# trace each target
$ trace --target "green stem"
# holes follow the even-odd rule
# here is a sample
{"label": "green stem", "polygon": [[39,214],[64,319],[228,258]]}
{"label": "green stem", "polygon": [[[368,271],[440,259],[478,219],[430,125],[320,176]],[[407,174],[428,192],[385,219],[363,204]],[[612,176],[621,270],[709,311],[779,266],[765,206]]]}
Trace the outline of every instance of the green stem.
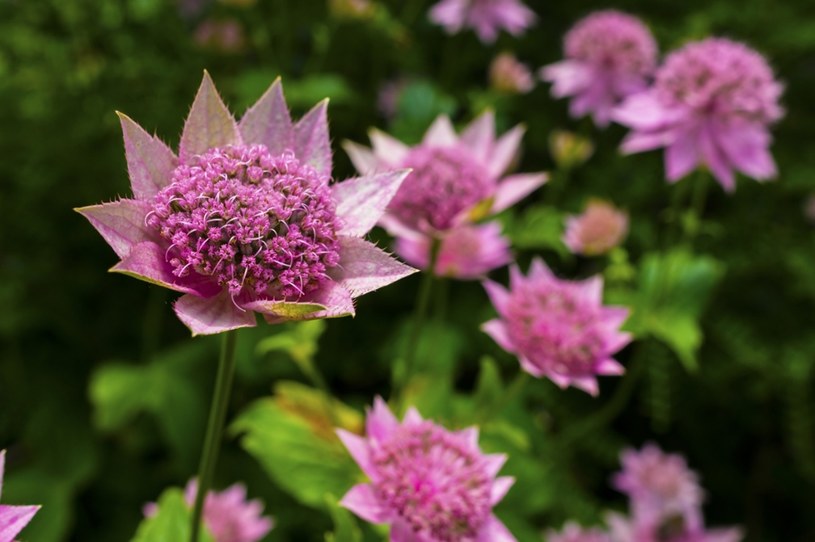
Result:
{"label": "green stem", "polygon": [[688,234],[688,243],[692,243],[700,228],[708,190],[709,180],[707,171],[703,169],[699,169],[693,188],[690,205],[691,217],[691,225]]}
{"label": "green stem", "polygon": [[400,394],[404,395],[410,379],[418,348],[418,344],[426,316],[433,284],[435,281],[435,274],[434,274],[440,243],[439,239],[433,239],[430,250],[430,261],[427,270],[423,273],[422,282],[420,286],[412,330],[406,348],[404,359],[404,368],[401,386]]}
{"label": "green stem", "polygon": [[199,470],[198,479],[198,486],[193,511],[190,542],[198,542],[205,495],[211,485],[218,456],[230,393],[235,370],[235,352],[237,332],[234,330],[223,333],[222,346],[214,392]]}
{"label": "green stem", "polygon": [[633,361],[621,383],[617,387],[614,394],[601,410],[578,425],[573,426],[571,430],[564,433],[563,440],[564,446],[568,446],[586,434],[611,422],[619,415],[628,403],[646,367],[646,350],[645,343],[640,343],[637,351],[633,357]]}

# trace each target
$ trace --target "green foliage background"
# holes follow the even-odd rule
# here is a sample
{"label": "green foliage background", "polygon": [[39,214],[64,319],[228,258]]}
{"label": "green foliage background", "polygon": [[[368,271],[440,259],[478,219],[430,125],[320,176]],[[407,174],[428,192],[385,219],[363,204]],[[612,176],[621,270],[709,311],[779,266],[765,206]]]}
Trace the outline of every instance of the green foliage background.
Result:
{"label": "green foliage background", "polygon": [[[744,524],[750,541],[801,542],[815,540],[815,370],[815,235],[802,210],[806,196],[815,190],[812,94],[815,90],[815,19],[808,1],[741,0],[529,2],[541,20],[520,40],[503,35],[494,47],[483,46],[471,32],[449,37],[425,19],[430,1],[384,0],[366,20],[339,19],[319,0],[205,3],[199,15],[182,16],[174,1],[0,0],[0,365],[0,447],[9,449],[4,501],[44,504],[24,536],[34,542],[127,540],[135,534],[144,502],[155,501],[169,485],[183,486],[196,468],[215,367],[216,339],[192,340],[170,310],[172,294],[105,270],[116,262],[113,252],[72,208],[128,195],[129,188],[116,110],[121,110],[174,146],[204,67],[209,70],[234,112],[243,112],[279,74],[296,117],[327,94],[338,180],[354,174],[339,144],[344,138],[367,143],[366,128],[374,125],[415,142],[439,111],[466,122],[486,106],[495,107],[502,130],[521,121],[527,125],[522,170],[553,169],[546,142],[552,128],[572,129],[593,139],[597,153],[560,188],[546,187],[505,219],[523,265],[537,253],[566,276],[585,276],[599,270],[597,261],[569,259],[557,244],[558,213],[578,211],[589,196],[607,197],[630,211],[633,229],[626,246],[639,278],[611,281],[609,294],[640,308],[631,324],[642,339],[619,357],[639,375],[617,404],[610,401],[626,379],[604,378],[599,400],[537,380],[508,405],[500,401],[518,365],[476,328],[493,313],[478,283],[448,283],[443,317],[421,338],[421,374],[411,391],[422,412],[456,426],[481,422],[483,449],[513,454],[506,470],[519,480],[497,512],[522,541],[540,539],[540,532],[569,518],[597,522],[603,509],[624,507],[623,499],[607,487],[621,447],[654,440],[667,450],[685,453],[707,488],[710,525]],[[694,254],[658,253],[675,218],[664,213],[678,188],[664,184],[660,152],[623,158],[615,151],[624,132],[618,126],[601,133],[567,117],[565,103],[551,100],[546,84],[523,96],[501,96],[487,89],[487,65],[497,51],[510,50],[534,68],[559,59],[562,33],[579,17],[604,6],[637,13],[649,23],[664,51],[713,33],[745,41],[767,55],[787,88],[783,100],[788,113],[774,131],[780,181],[766,186],[741,179],[734,197],[712,188]],[[419,279],[415,277],[360,300],[357,318],[327,322],[325,328],[263,327],[241,333],[238,376],[230,412],[237,419],[215,480],[219,488],[241,480],[278,521],[268,540],[320,540],[337,526],[332,541],[376,539],[376,533],[333,504],[358,473],[333,439],[320,396],[299,384],[313,363],[349,409],[332,408],[346,427],[358,427],[362,410],[375,394],[389,395],[391,368],[405,334]],[[233,52],[196,44],[195,28],[205,18],[237,21],[246,42]],[[408,81],[393,119],[385,119],[375,107],[381,85],[399,76]],[[680,270],[661,300],[649,289],[649,272],[674,265]],[[336,454],[336,462],[305,468],[285,461]],[[259,418],[291,429],[263,433]],[[169,492],[163,499],[178,509],[181,495]],[[169,511],[162,521],[185,529]],[[697,355],[693,343],[705,336]]]}

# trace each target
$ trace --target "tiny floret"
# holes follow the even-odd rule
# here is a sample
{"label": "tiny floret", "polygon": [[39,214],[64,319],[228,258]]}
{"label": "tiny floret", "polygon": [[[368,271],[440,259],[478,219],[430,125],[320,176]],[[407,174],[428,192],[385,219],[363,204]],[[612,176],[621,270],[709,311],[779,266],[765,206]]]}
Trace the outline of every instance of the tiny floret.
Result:
{"label": "tiny floret", "polygon": [[735,190],[734,169],[760,181],[776,177],[776,167],[769,150],[771,139],[768,127],[784,115],[779,100],[783,89],[764,57],[744,44],[721,38],[710,38],[697,42],[693,42],[670,54],[657,72],[654,86],[647,91],[630,97],[614,113],[614,120],[633,129],[622,144],[623,152],[632,153],[665,147],[666,178],[672,182],[678,181],[699,165],[705,165],[727,191]]}
{"label": "tiny floret", "polygon": [[510,289],[506,290],[495,282],[485,281],[484,286],[500,317],[484,324],[482,328],[505,350],[518,356],[522,369],[536,377],[547,377],[563,388],[573,385],[595,396],[599,391],[595,375],[619,375],[624,372],[623,367],[611,357],[631,340],[631,335],[618,330],[629,314],[627,308],[602,305],[602,278],[598,276],[582,281],[569,281],[556,278],[539,258],[532,263],[528,276],[523,276],[516,267],[511,268]]}
{"label": "tiny floret", "polygon": [[475,542],[479,541],[512,542],[516,540],[492,513],[492,507],[509,491],[513,478],[495,476],[506,459],[504,455],[484,455],[477,445],[478,432],[474,427],[454,432],[422,418],[415,409],[410,409],[400,424],[382,400],[377,398],[373,410],[368,414],[366,439],[343,430],[337,430],[340,438],[372,482],[353,487],[343,498],[341,504],[368,521],[391,524],[391,541],[396,542]]}
{"label": "tiny floret", "polygon": [[645,89],[656,66],[658,50],[656,42],[647,27],[636,17],[614,10],[606,10],[593,13],[578,22],[566,35],[564,41],[565,60],[543,67],[540,74],[542,79],[553,83],[552,93],[556,98],[571,97],[570,111],[573,118],[591,114],[597,126],[604,127],[609,124],[613,108],[625,97]]}

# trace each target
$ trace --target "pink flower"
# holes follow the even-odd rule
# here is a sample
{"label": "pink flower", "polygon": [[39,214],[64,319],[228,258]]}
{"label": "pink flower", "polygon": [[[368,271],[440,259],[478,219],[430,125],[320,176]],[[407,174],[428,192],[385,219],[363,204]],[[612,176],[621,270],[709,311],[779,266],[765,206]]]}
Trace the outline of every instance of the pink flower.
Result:
{"label": "pink flower", "polygon": [[331,160],[325,101],[317,105],[297,123],[291,121],[279,79],[236,124],[206,72],[183,130],[178,156],[125,115],[120,114],[128,166],[134,198],[79,209],[122,260],[111,269],[185,294],[174,305],[177,316],[195,334],[207,334],[256,325],[256,312],[272,323],[290,319],[308,319],[354,315],[354,298],[415,272],[362,238],[378,220],[408,172],[388,172],[357,178],[330,186]]}
{"label": "pink flower", "polygon": [[495,57],[490,65],[489,72],[489,78],[491,86],[498,91],[510,94],[526,94],[536,86],[532,73],[526,65],[518,61],[516,57],[510,53],[505,53],[500,54]]}
{"label": "pink flower", "polygon": [[345,148],[357,169],[364,174],[395,168],[413,168],[410,174],[391,202],[380,222],[390,233],[398,238],[397,253],[414,262],[429,262],[430,240],[454,236],[459,239],[481,236],[481,241],[467,244],[472,247],[481,246],[482,254],[463,254],[461,249],[447,251],[448,256],[459,255],[461,260],[451,262],[449,268],[464,269],[471,268],[474,261],[504,262],[507,253],[499,248],[507,243],[495,238],[498,234],[495,227],[471,228],[467,231],[454,234],[450,232],[508,208],[547,181],[545,173],[516,174],[501,178],[516,157],[524,129],[519,125],[496,140],[493,113],[488,110],[467,126],[459,137],[447,116],[439,116],[428,130],[420,144],[412,148],[382,132],[373,129],[370,134],[373,150],[347,141]]}
{"label": "pink flower", "polygon": [[422,418],[414,408],[408,409],[403,422],[399,423],[383,400],[377,397],[366,421],[366,439],[338,428],[337,434],[365,474],[370,478],[370,483],[356,485],[341,499],[341,504],[366,521],[391,524],[391,542],[515,542],[515,538],[492,513],[492,507],[502,499],[514,482],[512,477],[495,477],[507,458],[502,454],[483,455],[478,445],[478,430],[474,427],[454,432]]}
{"label": "pink flower", "polygon": [[609,535],[600,529],[592,528],[582,528],[579,524],[570,521],[565,524],[563,528],[559,533],[552,530],[548,531],[545,538],[546,542],[611,542]]}
{"label": "pink flower", "polygon": [[431,8],[430,15],[431,21],[443,27],[450,34],[459,33],[464,26],[473,28],[482,42],[491,43],[495,41],[499,31],[503,29],[513,35],[520,35],[536,21],[535,13],[519,0],[442,0]]}
{"label": "pink flower", "polygon": [[[242,484],[235,484],[221,492],[208,491],[204,504],[203,521],[212,537],[214,542],[257,542],[266,536],[274,526],[274,521],[269,517],[262,516],[263,506],[259,500],[246,500],[246,487]],[[187,485],[185,491],[185,500],[188,506],[193,507],[197,491],[197,480],[191,480]],[[157,504],[150,503],[144,506],[144,516],[153,517],[157,512]]]}
{"label": "pink flower", "polygon": [[625,369],[611,356],[631,341],[631,335],[618,330],[629,314],[627,308],[602,305],[603,282],[599,275],[583,281],[558,280],[539,258],[532,261],[528,276],[524,277],[516,266],[511,267],[509,291],[492,281],[485,281],[484,286],[500,318],[488,321],[481,328],[505,350],[518,356],[522,368],[535,377],[546,377],[562,388],[573,385],[592,395],[598,395],[597,375],[621,375]]}
{"label": "pink flower", "polygon": [[648,444],[639,451],[627,448],[621,455],[623,470],[612,479],[614,487],[629,496],[633,513],[640,523],[658,525],[673,517],[687,517],[693,515],[701,506],[703,495],[696,473],[689,469],[685,460],[681,455],[664,453],[655,444]]}
{"label": "pink flower", "polygon": [[596,125],[604,127],[609,124],[613,108],[625,97],[645,89],[649,78],[656,66],[658,49],[655,40],[646,26],[636,17],[614,10],[594,12],[578,22],[567,34],[564,41],[565,60],[543,67],[539,73],[542,79],[553,83],[552,94],[556,99],[571,96],[570,112],[573,117],[581,117],[587,114],[592,115]]}
{"label": "pink flower", "polygon": [[[21,506],[5,505],[0,505],[0,542],[12,542],[17,534],[29,523],[40,507],[36,505]],[[1,494],[4,471],[5,459],[5,450],[0,451],[0,492]]]}
{"label": "pink flower", "polygon": [[665,147],[666,178],[671,182],[677,181],[700,165],[706,165],[726,191],[735,190],[734,169],[760,181],[776,177],[776,167],[769,150],[771,138],[767,127],[784,116],[778,100],[784,88],[774,78],[772,70],[761,55],[743,44],[721,38],[709,38],[702,41],[691,43],[670,54],[656,74],[656,81],[651,89],[630,97],[614,112],[614,120],[633,129],[621,145],[624,153],[634,153]]}
{"label": "pink flower", "polygon": [[[479,225],[461,225],[440,234],[439,246],[435,268],[431,270],[436,276],[451,277],[467,280],[480,278],[490,271],[508,264],[512,261],[509,242],[501,233],[501,225],[497,221]],[[431,239],[425,236],[406,232],[404,236],[397,239],[395,249],[398,254],[407,262],[422,269],[429,268],[430,245]]]}
{"label": "pink flower", "polygon": [[628,234],[628,215],[616,208],[613,204],[600,200],[590,200],[582,214],[569,216],[566,221],[566,229],[563,241],[572,253],[592,256],[606,253],[620,244]]}

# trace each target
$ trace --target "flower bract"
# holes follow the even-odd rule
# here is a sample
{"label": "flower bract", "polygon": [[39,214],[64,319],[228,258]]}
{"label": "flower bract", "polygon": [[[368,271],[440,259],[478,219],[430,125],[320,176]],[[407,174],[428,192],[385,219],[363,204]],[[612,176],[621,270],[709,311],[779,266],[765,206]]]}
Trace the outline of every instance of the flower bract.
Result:
{"label": "flower bract", "polygon": [[[0,505],[0,542],[12,542],[15,538],[31,520],[41,506],[33,505],[18,506],[14,505]],[[0,494],[2,491],[3,480],[5,461],[5,450],[0,451]]]}

